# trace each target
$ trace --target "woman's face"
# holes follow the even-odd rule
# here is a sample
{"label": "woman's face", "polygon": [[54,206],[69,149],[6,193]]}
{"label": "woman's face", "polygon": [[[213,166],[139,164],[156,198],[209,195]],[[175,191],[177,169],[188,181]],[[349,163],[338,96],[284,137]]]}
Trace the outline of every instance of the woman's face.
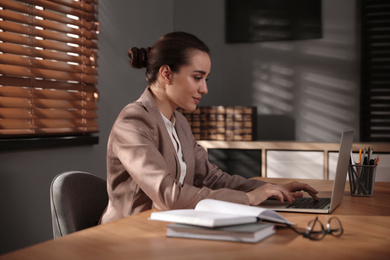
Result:
{"label": "woman's face", "polygon": [[211,69],[211,61],[209,56],[207,53],[200,51],[195,51],[193,54],[189,65],[182,66],[178,72],[172,74],[172,78],[170,83],[167,87],[167,96],[169,101],[171,105],[174,110],[178,107],[180,107],[187,111],[191,111],[195,110],[197,105],[200,101],[203,95],[208,93],[207,85],[206,81]]}

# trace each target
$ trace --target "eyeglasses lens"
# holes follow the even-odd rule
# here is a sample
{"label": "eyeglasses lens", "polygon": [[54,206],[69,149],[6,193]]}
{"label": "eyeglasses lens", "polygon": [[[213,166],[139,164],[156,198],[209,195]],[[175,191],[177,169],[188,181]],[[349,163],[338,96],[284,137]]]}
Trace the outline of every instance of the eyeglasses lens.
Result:
{"label": "eyeglasses lens", "polygon": [[309,222],[306,230],[306,234],[312,239],[315,240],[319,240],[323,238],[325,234],[325,231],[323,226],[320,221],[317,220],[317,217],[316,219]]}
{"label": "eyeglasses lens", "polygon": [[334,236],[341,236],[343,232],[343,229],[340,220],[337,218],[331,218],[328,223],[327,228],[328,233],[332,234]]}

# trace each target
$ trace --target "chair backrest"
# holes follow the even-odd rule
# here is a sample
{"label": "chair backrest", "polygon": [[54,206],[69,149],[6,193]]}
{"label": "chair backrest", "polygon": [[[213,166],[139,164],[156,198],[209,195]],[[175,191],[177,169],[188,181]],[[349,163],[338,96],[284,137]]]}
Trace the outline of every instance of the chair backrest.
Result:
{"label": "chair backrest", "polygon": [[50,187],[50,197],[53,231],[54,239],[89,227],[96,226],[108,202],[108,197],[107,192],[106,181],[96,176],[86,172],[78,171],[67,171],[56,176],[53,180]]}

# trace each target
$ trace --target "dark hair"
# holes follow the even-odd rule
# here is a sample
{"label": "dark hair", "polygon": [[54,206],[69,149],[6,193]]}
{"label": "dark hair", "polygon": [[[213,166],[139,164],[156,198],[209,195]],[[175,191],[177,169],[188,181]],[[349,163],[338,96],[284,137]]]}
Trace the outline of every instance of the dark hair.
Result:
{"label": "dark hair", "polygon": [[210,51],[206,44],[194,35],[183,32],[172,32],[163,36],[150,48],[141,48],[133,47],[128,52],[130,59],[130,65],[134,68],[141,68],[146,67],[146,79],[149,84],[153,84],[157,79],[158,73],[161,66],[168,65],[173,72],[178,72],[183,65],[189,64],[192,52],[195,50],[205,52],[210,55]]}

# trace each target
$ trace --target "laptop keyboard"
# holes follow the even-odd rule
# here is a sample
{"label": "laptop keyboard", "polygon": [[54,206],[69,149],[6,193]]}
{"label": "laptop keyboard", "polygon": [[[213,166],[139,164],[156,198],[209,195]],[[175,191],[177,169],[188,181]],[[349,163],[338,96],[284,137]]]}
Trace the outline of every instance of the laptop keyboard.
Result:
{"label": "laptop keyboard", "polygon": [[300,198],[296,199],[293,203],[287,206],[287,208],[291,208],[310,209],[321,209],[325,207],[326,205],[330,203],[330,198],[319,198],[319,200],[317,201],[310,197]]}

